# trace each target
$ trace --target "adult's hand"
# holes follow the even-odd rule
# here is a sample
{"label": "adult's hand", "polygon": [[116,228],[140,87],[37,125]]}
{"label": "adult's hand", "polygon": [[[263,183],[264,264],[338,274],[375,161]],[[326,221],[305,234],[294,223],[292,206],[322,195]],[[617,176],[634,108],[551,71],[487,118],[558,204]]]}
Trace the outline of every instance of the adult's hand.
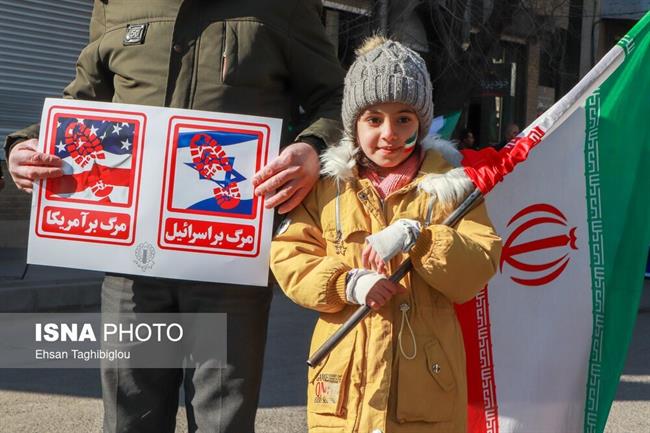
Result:
{"label": "adult's hand", "polygon": [[272,208],[278,206],[278,212],[282,214],[287,213],[299,205],[319,178],[320,165],[318,155],[312,146],[303,142],[297,142],[286,147],[280,155],[255,174],[252,181],[257,196],[266,195],[265,208]]}
{"label": "adult's hand", "polygon": [[63,175],[62,165],[62,161],[59,157],[42,153],[37,151],[38,140],[34,139],[30,139],[16,145],[11,151],[7,162],[9,171],[12,178],[17,187],[25,192],[32,193],[33,182],[41,179],[58,177]]}

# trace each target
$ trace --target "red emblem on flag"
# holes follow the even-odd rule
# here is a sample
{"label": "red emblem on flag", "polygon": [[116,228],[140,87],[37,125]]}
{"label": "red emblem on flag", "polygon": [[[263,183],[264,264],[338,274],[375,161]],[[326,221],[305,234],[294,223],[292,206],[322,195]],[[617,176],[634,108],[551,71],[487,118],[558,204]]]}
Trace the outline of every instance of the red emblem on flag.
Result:
{"label": "red emblem on flag", "polygon": [[[566,268],[570,260],[570,250],[577,250],[576,241],[576,226],[563,233],[558,228],[563,227],[568,228],[568,221],[561,211],[552,205],[540,203],[529,206],[520,211],[508,222],[507,227],[515,226],[504,244],[501,259],[500,268],[502,272],[504,263],[528,275],[524,277],[509,277],[516,283],[527,286],[541,286],[549,283],[557,278]],[[527,255],[529,260],[538,252],[546,252],[545,257],[541,263],[532,263],[525,261]],[[555,231],[550,236],[537,238],[534,236],[540,231],[547,232],[551,230]],[[530,238],[532,231],[534,239],[518,242],[521,237]]]}

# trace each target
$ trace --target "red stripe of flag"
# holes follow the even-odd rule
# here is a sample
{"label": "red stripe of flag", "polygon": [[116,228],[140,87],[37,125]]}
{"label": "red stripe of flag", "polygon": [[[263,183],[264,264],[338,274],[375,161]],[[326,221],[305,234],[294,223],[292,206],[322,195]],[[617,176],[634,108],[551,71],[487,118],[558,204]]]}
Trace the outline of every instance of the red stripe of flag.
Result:
{"label": "red stripe of flag", "polygon": [[496,388],[494,380],[494,369],[489,314],[487,286],[473,299],[463,304],[455,305],[456,314],[460,323],[463,336],[466,354],[466,366],[468,399],[467,412],[467,433],[498,433],[498,407],[496,397]]}
{"label": "red stripe of flag", "polygon": [[94,186],[100,180],[106,185],[128,187],[131,183],[131,169],[117,168],[112,168],[104,166],[98,164],[94,164],[91,170],[71,175],[65,175],[61,177],[47,180],[47,191],[52,194],[66,194],[83,191],[90,187]]}

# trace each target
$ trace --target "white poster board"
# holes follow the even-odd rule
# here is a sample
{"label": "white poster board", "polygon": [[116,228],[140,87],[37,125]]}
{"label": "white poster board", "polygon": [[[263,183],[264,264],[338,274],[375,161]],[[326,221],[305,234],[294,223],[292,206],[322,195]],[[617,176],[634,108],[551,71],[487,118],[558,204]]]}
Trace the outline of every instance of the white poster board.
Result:
{"label": "white poster board", "polygon": [[253,174],[278,154],[281,130],[280,119],[145,106],[56,99],[46,99],[43,110],[39,143],[40,151],[62,157],[64,176],[34,184],[28,251],[28,263],[169,278],[263,286],[267,284],[269,253],[272,231],[273,211],[264,208],[264,198],[253,195]]}

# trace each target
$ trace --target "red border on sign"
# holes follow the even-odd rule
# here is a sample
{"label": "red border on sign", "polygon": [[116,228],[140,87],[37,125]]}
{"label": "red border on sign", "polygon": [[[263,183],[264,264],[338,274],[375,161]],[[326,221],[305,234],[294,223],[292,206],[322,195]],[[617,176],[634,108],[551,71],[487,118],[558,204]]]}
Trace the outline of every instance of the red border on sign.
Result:
{"label": "red border on sign", "polygon": [[[52,210],[69,211],[82,213],[82,212],[86,211],[94,216],[98,215],[96,214],[126,218],[129,229],[126,233],[125,238],[115,242],[108,242],[100,240],[112,237],[98,235],[78,233],[68,233],[64,235],[66,239],[88,242],[99,239],[99,243],[103,244],[108,243],[119,245],[122,245],[129,240],[132,232],[130,228],[132,227],[133,223],[131,215],[126,213],[112,212],[107,212],[104,210],[93,211],[85,209],[81,209],[69,207],[46,206],[42,209],[45,211]],[[45,233],[62,233],[58,231],[53,231],[45,229],[47,219],[43,218],[40,229]],[[54,237],[50,235],[45,235],[42,237]]]}
{"label": "red border on sign", "polygon": [[[41,214],[44,190],[46,189],[46,183],[43,183],[39,189],[37,204],[37,211],[35,221],[35,236],[42,238],[47,238],[73,240],[98,244],[108,244],[115,245],[130,246],[135,243],[137,224],[138,207],[140,195],[139,190],[141,182],[142,170],[142,163],[144,156],[144,149],[138,151],[140,154],[139,161],[135,160],[132,167],[137,167],[137,174],[136,183],[132,186],[132,191],[135,195],[135,200],[131,200],[131,204],[128,209],[132,211],[131,217],[133,221],[132,230],[130,234],[130,242],[101,241],[96,238],[81,238],[74,236],[58,236],[45,233],[39,233],[39,229],[42,215]],[[53,106],[48,109],[45,137],[49,137],[50,146],[45,145],[45,151],[52,151],[55,139],[55,131],[52,131],[53,122],[52,116],[54,110],[61,110],[64,112],[77,112],[81,111],[85,112],[94,113],[98,116],[100,115],[96,113],[108,113],[114,115],[125,115],[141,118],[142,125],[139,136],[138,149],[141,147],[142,140],[146,132],[147,117],[145,113],[103,109],[71,107],[67,106]],[[127,206],[123,204],[107,204],[90,201],[82,201],[96,206],[101,206],[107,208],[118,208],[123,209]],[[51,201],[67,203],[79,200],[56,199]],[[127,119],[132,121],[138,122],[138,119]]]}
{"label": "red border on sign", "polygon": [[[166,210],[172,212],[178,212],[186,214],[191,214],[217,216],[230,217],[240,219],[255,219],[257,213],[257,209],[262,198],[253,196],[252,210],[250,214],[240,214],[224,212],[208,211],[172,208],[172,199],[174,187],[176,160],[176,145],[180,128],[195,128],[197,125],[182,123],[178,123],[174,125],[174,130],[172,138],[172,142],[174,145],[174,150],[171,154],[170,170],[169,175],[170,176],[169,183],[164,183],[167,185]],[[252,135],[257,135],[257,145],[255,171],[256,173],[260,168],[261,154],[263,150],[262,142],[263,136],[262,132],[239,129],[218,127],[204,127],[203,130],[212,131],[219,131]],[[164,174],[167,175],[167,169]]]}
{"label": "red border on sign", "polygon": [[[163,183],[157,241],[158,248],[179,251],[192,251],[211,254],[230,256],[255,258],[260,255],[261,236],[263,225],[264,210],[260,212],[258,206],[263,209],[264,197],[258,197],[254,206],[255,211],[252,218],[259,212],[259,222],[256,233],[257,238],[255,254],[239,254],[227,251],[215,251],[199,248],[181,248],[165,245],[161,242],[164,223],[165,211],[173,213],[168,217],[176,217],[180,214],[191,214],[196,213],[212,215],[218,215],[217,213],[191,212],[184,210],[180,212],[169,209],[167,199],[173,178],[168,178],[169,169],[171,164],[169,152],[176,148],[173,140],[176,134],[172,134],[172,124],[177,120],[201,122],[197,125],[183,123],[176,125],[175,132],[179,126],[199,127],[210,130],[211,126],[206,123],[215,123],[211,130],[235,131],[254,134],[260,136],[260,131],[255,130],[239,129],[218,126],[223,124],[243,127],[250,126],[266,130],[259,139],[266,135],[264,142],[258,148],[255,169],[257,171],[268,162],[268,150],[270,138],[270,129],[268,125],[257,123],[226,120],[200,118],[181,116],[172,116],[169,120],[167,131],[168,140],[166,145],[163,176]],[[233,217],[233,214],[226,214],[223,216]],[[250,215],[242,219],[251,219]]]}
{"label": "red border on sign", "polygon": [[[132,246],[135,242],[135,232],[137,219],[133,218],[132,230],[129,237],[130,241],[126,242],[104,241],[99,238],[90,236],[78,235],[59,236],[48,234],[53,232],[38,233],[41,228],[38,226],[39,222],[39,214],[37,216],[35,228],[37,237],[44,238],[66,240],[72,240],[80,242],[85,242],[93,244],[111,245],[128,246]],[[130,217],[130,214],[123,214],[126,215]]]}

